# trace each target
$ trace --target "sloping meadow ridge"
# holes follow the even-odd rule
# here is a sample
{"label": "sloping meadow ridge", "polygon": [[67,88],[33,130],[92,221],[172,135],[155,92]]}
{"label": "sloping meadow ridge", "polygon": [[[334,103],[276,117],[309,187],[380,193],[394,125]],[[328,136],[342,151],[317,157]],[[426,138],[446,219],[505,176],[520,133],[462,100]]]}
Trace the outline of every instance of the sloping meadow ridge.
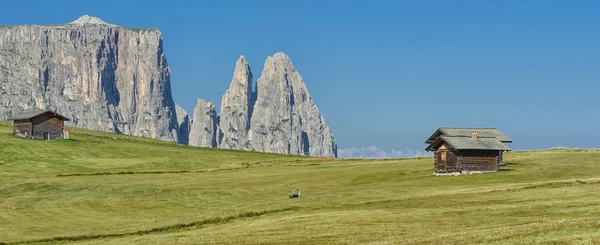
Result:
{"label": "sloping meadow ridge", "polygon": [[[246,244],[250,243],[273,244],[339,244],[391,243],[408,244],[436,244],[490,243],[495,244],[576,243],[587,244],[600,242],[600,221],[594,218],[600,216],[600,151],[594,149],[529,151],[507,153],[502,171],[495,173],[455,176],[434,176],[432,158],[366,160],[317,158],[186,146],[152,139],[71,128],[71,140],[55,141],[28,140],[10,135],[10,122],[0,122],[0,242],[9,244],[35,243],[131,244]],[[302,189],[302,197],[290,199],[287,195],[295,188]]]}

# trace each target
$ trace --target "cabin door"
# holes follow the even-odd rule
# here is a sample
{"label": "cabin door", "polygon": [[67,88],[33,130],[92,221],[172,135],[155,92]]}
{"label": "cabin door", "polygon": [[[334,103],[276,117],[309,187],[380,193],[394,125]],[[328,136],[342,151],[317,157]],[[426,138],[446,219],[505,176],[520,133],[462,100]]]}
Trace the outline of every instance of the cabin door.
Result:
{"label": "cabin door", "polygon": [[49,140],[49,133],[48,132],[44,132],[44,140]]}
{"label": "cabin door", "polygon": [[447,164],[446,165],[447,161],[447,150],[446,152],[445,150],[441,152],[440,161],[441,159],[441,165],[445,167],[443,168],[445,168]]}
{"label": "cabin door", "polygon": [[435,155],[436,159],[435,164],[436,169],[441,170],[445,170],[446,168],[446,164],[447,152],[444,150],[438,150]]}
{"label": "cabin door", "polygon": [[447,157],[447,149],[444,144],[437,150],[436,154],[437,156],[437,168],[441,170],[445,170],[446,169]]}

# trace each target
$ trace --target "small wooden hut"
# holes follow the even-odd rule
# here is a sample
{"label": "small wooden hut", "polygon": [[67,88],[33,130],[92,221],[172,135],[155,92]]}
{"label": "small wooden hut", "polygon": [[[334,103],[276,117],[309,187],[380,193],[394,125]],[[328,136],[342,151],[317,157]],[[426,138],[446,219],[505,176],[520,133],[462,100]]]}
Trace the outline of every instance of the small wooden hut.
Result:
{"label": "small wooden hut", "polygon": [[68,139],[69,135],[68,131],[64,127],[64,121],[69,121],[69,119],[51,110],[44,110],[40,111],[33,111],[14,116],[11,119],[14,125],[13,134],[16,135],[27,138],[48,140],[63,139]]}
{"label": "small wooden hut", "polygon": [[434,165],[435,173],[441,174],[450,173],[477,172],[499,171],[502,158],[503,152],[512,150],[503,143],[513,143],[511,139],[496,129],[494,128],[438,128],[425,142],[429,146],[424,150],[434,152]]}

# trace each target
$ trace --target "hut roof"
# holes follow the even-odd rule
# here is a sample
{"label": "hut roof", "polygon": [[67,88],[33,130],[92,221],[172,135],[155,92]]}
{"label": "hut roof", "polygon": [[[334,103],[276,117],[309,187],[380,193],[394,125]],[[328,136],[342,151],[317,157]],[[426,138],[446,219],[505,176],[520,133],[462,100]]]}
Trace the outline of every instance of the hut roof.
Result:
{"label": "hut roof", "polygon": [[495,128],[448,128],[442,127],[435,131],[425,142],[426,144],[430,144],[434,142],[438,138],[441,136],[458,137],[471,137],[472,132],[477,132],[479,138],[493,138],[501,142],[506,143],[511,143],[512,139],[508,137]]}
{"label": "hut roof", "polygon": [[34,111],[28,112],[13,116],[10,120],[25,120],[37,117],[38,116],[48,113],[52,113],[53,115],[62,119],[66,121],[69,121],[70,119],[53,111],[49,110],[36,110],[38,111]]}
{"label": "hut roof", "polygon": [[511,149],[503,143],[497,139],[493,138],[479,138],[475,139],[464,137],[441,136],[436,139],[436,141],[429,145],[426,149],[428,151],[435,147],[441,143],[445,142],[451,148],[455,150],[489,150],[510,151]]}

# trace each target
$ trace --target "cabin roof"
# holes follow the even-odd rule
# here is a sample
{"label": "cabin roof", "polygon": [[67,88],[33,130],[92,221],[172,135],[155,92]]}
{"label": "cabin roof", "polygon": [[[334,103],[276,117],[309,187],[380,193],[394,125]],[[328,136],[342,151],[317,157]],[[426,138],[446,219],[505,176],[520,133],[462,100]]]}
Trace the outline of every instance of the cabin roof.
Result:
{"label": "cabin roof", "polygon": [[458,137],[466,137],[470,138],[473,131],[478,132],[478,138],[493,138],[501,142],[506,143],[512,143],[512,139],[508,137],[495,128],[451,128],[443,127],[436,130],[425,142],[426,144],[430,144],[434,142],[438,138],[441,136]]}
{"label": "cabin roof", "polygon": [[478,138],[474,139],[465,137],[439,136],[436,141],[429,145],[426,149],[428,151],[441,143],[445,142],[451,148],[455,150],[489,150],[510,151],[511,149],[503,143],[497,139],[493,138]]}
{"label": "cabin roof", "polygon": [[53,111],[49,110],[36,110],[38,111],[34,111],[28,112],[13,116],[10,120],[26,120],[34,118],[47,113],[51,113],[55,116],[60,118],[66,121],[69,121],[70,119]]}

